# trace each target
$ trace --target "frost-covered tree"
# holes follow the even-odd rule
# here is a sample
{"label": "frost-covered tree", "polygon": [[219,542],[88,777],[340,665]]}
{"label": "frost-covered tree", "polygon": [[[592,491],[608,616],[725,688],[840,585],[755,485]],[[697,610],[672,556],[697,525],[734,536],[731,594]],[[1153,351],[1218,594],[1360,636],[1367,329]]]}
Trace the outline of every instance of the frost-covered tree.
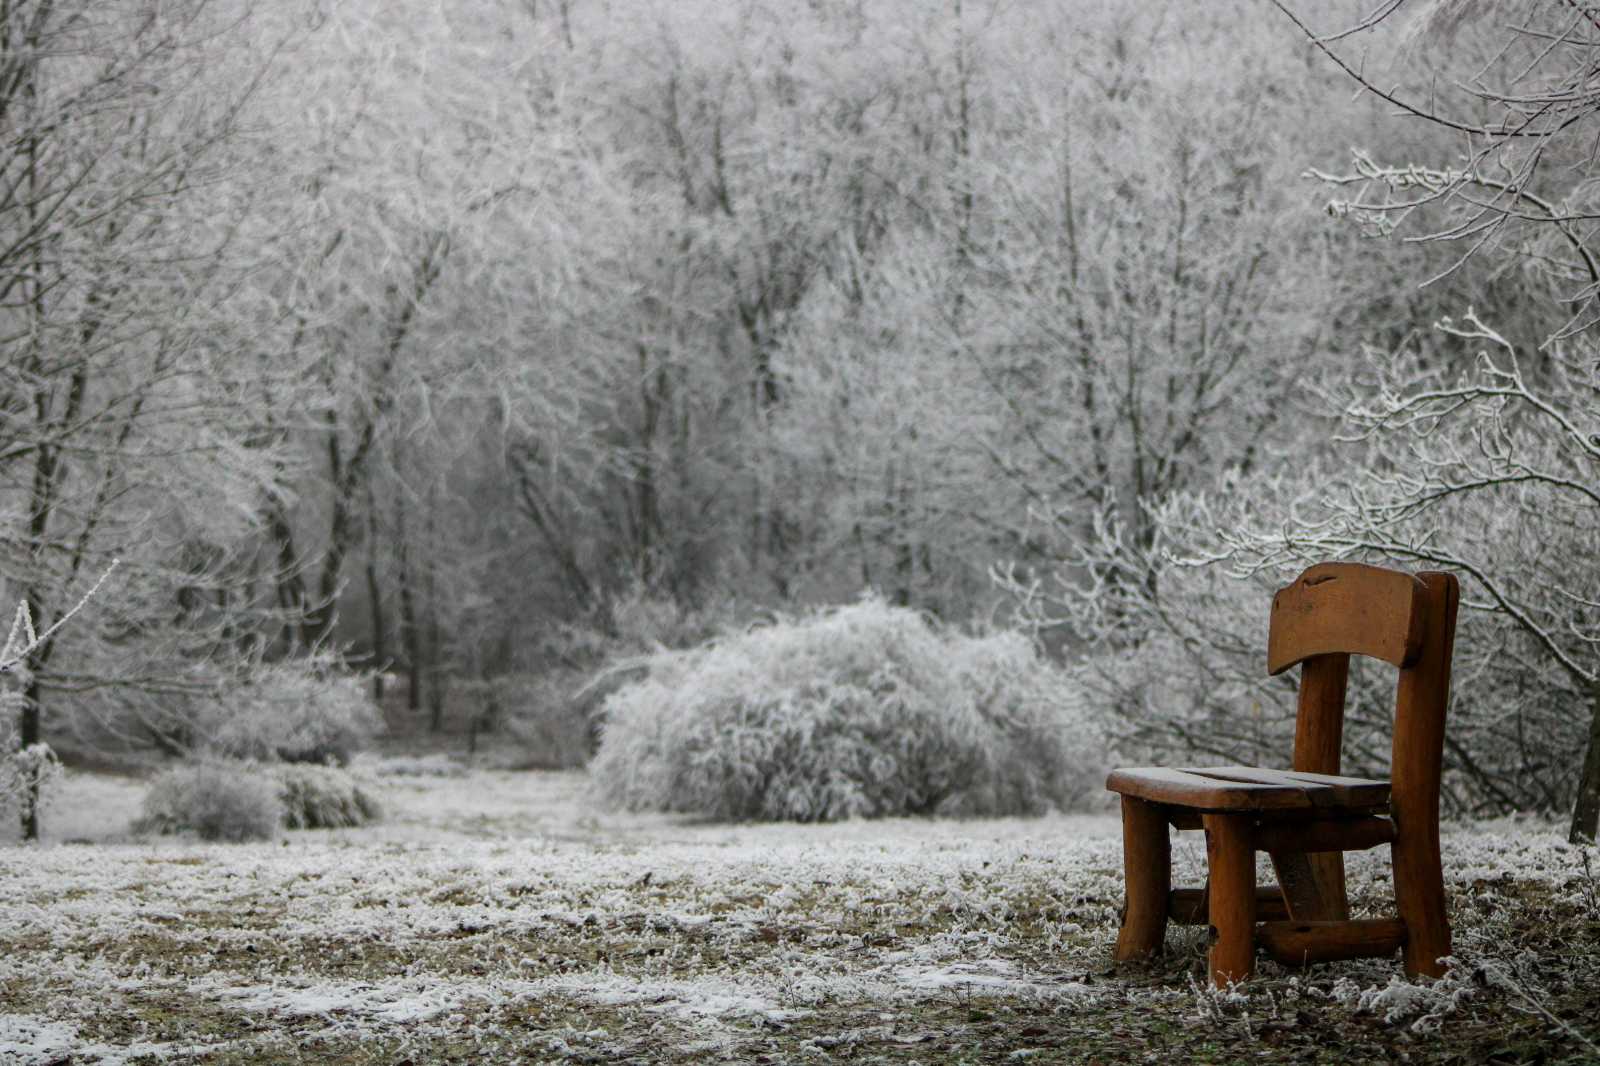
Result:
{"label": "frost-covered tree", "polygon": [[[1432,316],[1396,332],[1395,300],[1378,286],[1367,289],[1380,317],[1362,318],[1359,286],[1331,322],[1344,336],[1370,328],[1383,344],[1359,363],[1317,366],[1304,375],[1288,409],[1311,428],[1333,430],[1325,444],[1309,433],[1290,463],[1236,464],[1210,492],[1137,498],[1150,540],[1120,512],[1101,510],[1095,536],[1077,540],[1054,574],[1012,586],[1041,623],[1066,620],[1094,650],[1078,674],[1114,710],[1112,726],[1129,746],[1280,759],[1291,711],[1284,686],[1260,677],[1259,650],[1269,592],[1311,560],[1343,556],[1457,572],[1465,590],[1447,748],[1446,804],[1459,810],[1572,809],[1572,838],[1593,838],[1597,779],[1596,610],[1597,388],[1590,307],[1595,291],[1588,244],[1588,80],[1596,27],[1567,4],[1527,4],[1518,28],[1471,22],[1483,5],[1430,4],[1407,56],[1410,63],[1453,55],[1484,61],[1461,93],[1431,92],[1427,76],[1373,88],[1412,119],[1449,130],[1460,159],[1389,165],[1377,149],[1357,154],[1354,173],[1317,175],[1337,188],[1330,214],[1357,221],[1368,235],[1395,236],[1421,258],[1399,259],[1388,241],[1371,248],[1383,284],[1430,285],[1433,315],[1468,297],[1477,301],[1428,331]],[[1346,754],[1352,769],[1382,772],[1383,700],[1359,674],[1353,686]],[[1338,56],[1349,40],[1320,37],[1315,47]],[[1434,47],[1446,30],[1463,34],[1455,51]]]}
{"label": "frost-covered tree", "polygon": [[[1438,347],[1462,353],[1453,371],[1403,354],[1382,366],[1365,392],[1342,396],[1340,405],[1360,437],[1378,452],[1371,473],[1325,507],[1308,531],[1313,538],[1447,565],[1471,576],[1485,624],[1501,635],[1477,665],[1514,729],[1502,742],[1539,755],[1525,759],[1527,772],[1550,785],[1549,799],[1572,797],[1571,838],[1594,840],[1600,815],[1600,589],[1593,565],[1600,514],[1600,364],[1596,358],[1600,311],[1600,253],[1594,239],[1595,159],[1591,145],[1600,113],[1594,78],[1600,67],[1600,24],[1583,5],[1530,0],[1509,6],[1435,0],[1415,15],[1412,60],[1451,76],[1458,71],[1457,55],[1473,64],[1453,92],[1424,95],[1376,89],[1401,112],[1456,135],[1454,157],[1393,161],[1358,153],[1354,173],[1321,175],[1343,191],[1331,209],[1375,232],[1453,250],[1442,276],[1477,271],[1503,284],[1521,274],[1545,300],[1527,324],[1497,309],[1463,308],[1437,327],[1451,339]],[[1319,48],[1367,88],[1376,88],[1326,41]]]}
{"label": "frost-covered tree", "polygon": [[1267,562],[1356,554],[1451,570],[1465,580],[1466,627],[1456,654],[1459,678],[1452,742],[1461,772],[1501,806],[1572,807],[1572,839],[1593,837],[1600,752],[1600,579],[1590,562],[1600,555],[1600,382],[1592,356],[1578,355],[1569,341],[1541,353],[1518,352],[1513,344],[1470,314],[1463,322],[1439,324],[1477,360],[1468,372],[1440,371],[1407,354],[1378,357],[1374,380],[1347,390],[1341,398],[1352,446],[1366,451],[1366,467],[1355,476],[1331,474],[1287,522],[1234,539],[1235,556]]}
{"label": "frost-covered tree", "polygon": [[[260,143],[245,117],[265,68],[261,59],[290,31],[280,22],[255,20],[248,5],[224,1],[56,3],[24,0],[0,7],[0,552],[5,594],[24,603],[43,639],[27,653],[18,734],[23,749],[39,743],[47,717],[55,730],[96,719],[164,736],[172,703],[209,689],[215,672],[199,663],[231,657],[247,605],[237,553],[253,519],[251,500],[276,478],[272,454],[256,436],[260,341],[274,323],[250,278],[261,220],[251,214],[258,189],[237,178]],[[73,626],[52,628],[117,557],[124,564]]]}
{"label": "frost-covered tree", "polygon": [[580,181],[544,59],[566,51],[523,5],[355,4],[329,9],[278,58],[287,75],[272,86],[274,210],[290,223],[264,253],[277,315],[292,326],[287,347],[305,366],[315,391],[271,403],[271,432],[293,457],[286,483],[261,501],[268,520],[255,564],[285,618],[279,649],[336,645],[385,668],[396,662],[409,673],[408,703],[440,713],[449,664],[501,639],[485,619],[526,613],[536,586],[506,564],[513,553],[524,572],[534,568],[505,535],[514,500],[506,482],[504,441],[514,427],[560,420],[575,397],[552,386],[544,288],[565,265],[559,187]]}
{"label": "frost-covered tree", "polygon": [[[958,10],[929,25],[919,98],[938,102],[908,124],[935,131],[917,166],[890,185],[884,232],[869,250],[839,249],[793,316],[780,364],[795,382],[782,438],[816,497],[810,528],[818,561],[843,560],[902,600],[960,608],[996,557],[1049,566],[1058,539],[1085,536],[1097,511],[1113,507],[1132,536],[1149,544],[1154,536],[1139,502],[1205,484],[1223,467],[1263,465],[1307,430],[1288,400],[1302,390],[1312,356],[1328,352],[1326,321],[1349,295],[1334,266],[1351,242],[1320,225],[1294,157],[1312,142],[1296,119],[1308,105],[1304,71],[1268,32],[1245,33],[1223,15],[1171,11],[1153,23],[1113,4],[1082,11],[1068,34],[1043,10]],[[1215,71],[1243,53],[1251,56],[1252,96]]]}

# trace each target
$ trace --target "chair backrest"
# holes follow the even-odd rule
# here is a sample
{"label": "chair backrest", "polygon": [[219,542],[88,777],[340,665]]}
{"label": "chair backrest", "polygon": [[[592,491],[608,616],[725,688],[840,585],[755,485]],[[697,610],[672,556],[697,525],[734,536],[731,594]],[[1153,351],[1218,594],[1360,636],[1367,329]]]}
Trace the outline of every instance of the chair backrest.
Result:
{"label": "chair backrest", "polygon": [[1274,675],[1302,663],[1293,769],[1334,775],[1340,772],[1344,704],[1350,654],[1363,654],[1399,667],[1391,766],[1393,803],[1397,816],[1404,807],[1416,818],[1437,821],[1445,717],[1459,591],[1454,575],[1430,571],[1415,575],[1356,563],[1323,563],[1311,567],[1274,596],[1268,642],[1268,671]]}

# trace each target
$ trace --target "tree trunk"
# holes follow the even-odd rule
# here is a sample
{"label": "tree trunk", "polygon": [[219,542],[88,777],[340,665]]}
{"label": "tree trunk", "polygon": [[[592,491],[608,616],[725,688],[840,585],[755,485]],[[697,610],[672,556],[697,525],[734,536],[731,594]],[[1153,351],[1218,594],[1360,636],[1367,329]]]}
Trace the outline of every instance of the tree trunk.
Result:
{"label": "tree trunk", "polygon": [[[20,721],[19,751],[24,751],[41,741],[39,690],[38,683],[30,674],[23,688]],[[27,841],[36,841],[39,835],[38,809],[40,794],[40,783],[37,771],[33,770],[28,773],[21,799],[21,827],[23,839]]]}
{"label": "tree trunk", "polygon": [[1577,791],[1569,834],[1569,842],[1576,844],[1595,844],[1600,826],[1600,677],[1590,682],[1591,710],[1587,749]]}
{"label": "tree trunk", "polygon": [[545,495],[535,480],[537,473],[525,459],[513,456],[520,509],[546,544],[572,594],[580,612],[599,606],[601,594],[599,589],[586,573],[576,549],[576,540],[568,532],[557,509]]}
{"label": "tree trunk", "polygon": [[356,538],[355,524],[358,489],[366,487],[370,494],[367,469],[379,438],[380,423],[394,407],[393,380],[399,357],[414,326],[423,300],[438,277],[450,245],[448,232],[435,231],[413,270],[412,288],[395,309],[383,355],[367,385],[371,395],[371,407],[352,428],[352,446],[346,455],[337,412],[331,409],[326,417],[329,472],[333,488],[328,536],[317,584],[317,601],[306,610],[302,624],[302,641],[308,647],[316,647],[330,635],[337,620],[337,601],[341,591],[344,561]]}
{"label": "tree trunk", "polygon": [[437,558],[435,530],[435,518],[437,506],[437,486],[429,489],[425,528],[423,586],[424,605],[428,615],[428,682],[431,732],[438,733],[442,730],[445,697],[442,664],[442,631],[437,581]]}
{"label": "tree trunk", "polygon": [[407,534],[405,507],[401,493],[395,493],[395,540],[399,602],[399,635],[407,665],[408,686],[407,711],[416,712],[421,708],[422,665],[420,632],[416,610],[416,600]]}
{"label": "tree trunk", "polygon": [[365,573],[370,606],[372,652],[374,665],[373,686],[374,699],[381,702],[384,695],[384,673],[388,666],[387,626],[381,598],[381,589],[377,567],[378,539],[378,525],[375,501],[369,484],[367,501],[368,513],[368,537]]}
{"label": "tree trunk", "polygon": [[295,542],[293,529],[282,500],[275,495],[266,504],[268,532],[276,551],[276,573],[274,579],[278,604],[287,620],[282,635],[283,644],[291,647],[298,644],[301,630],[299,622],[308,607],[302,564]]}

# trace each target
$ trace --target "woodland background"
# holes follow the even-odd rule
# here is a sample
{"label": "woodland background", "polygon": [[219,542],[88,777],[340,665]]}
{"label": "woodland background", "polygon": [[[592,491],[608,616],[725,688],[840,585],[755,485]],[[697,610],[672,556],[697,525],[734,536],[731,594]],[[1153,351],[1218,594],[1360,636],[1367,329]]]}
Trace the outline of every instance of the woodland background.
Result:
{"label": "woodland background", "polygon": [[[1444,802],[1453,813],[1572,810],[1591,835],[1600,776],[1600,359],[1596,358],[1592,80],[1600,28],[1578,3],[1431,3],[1318,46],[1272,3],[987,3],[531,0],[468,3],[7,0],[0,15],[0,589],[44,633],[101,581],[88,605],[16,662],[2,734],[7,750],[336,755],[381,694],[437,727],[453,699],[528,746],[530,763],[586,759],[594,698],[639,654],[877,594],[953,626],[1021,626],[1062,664],[1058,698],[1120,754],[1282,760],[1293,710],[1292,681],[1260,676],[1269,591],[1309,560],[1338,555],[1458,571],[1465,584]],[[1346,770],[1378,772],[1387,756],[1388,679],[1373,669],[1353,678]],[[1367,10],[1319,4],[1314,33],[1360,25]]]}

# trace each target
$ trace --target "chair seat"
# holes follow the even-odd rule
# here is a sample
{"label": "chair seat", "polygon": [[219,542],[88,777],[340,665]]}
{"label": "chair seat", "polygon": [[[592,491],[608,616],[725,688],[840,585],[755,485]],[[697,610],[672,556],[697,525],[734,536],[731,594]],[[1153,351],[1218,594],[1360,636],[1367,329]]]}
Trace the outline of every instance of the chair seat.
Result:
{"label": "chair seat", "polygon": [[1389,806],[1391,783],[1377,780],[1243,766],[1195,768],[1140,767],[1113,770],[1106,782],[1108,790],[1157,804],[1200,811],[1233,812],[1308,812],[1371,811]]}

